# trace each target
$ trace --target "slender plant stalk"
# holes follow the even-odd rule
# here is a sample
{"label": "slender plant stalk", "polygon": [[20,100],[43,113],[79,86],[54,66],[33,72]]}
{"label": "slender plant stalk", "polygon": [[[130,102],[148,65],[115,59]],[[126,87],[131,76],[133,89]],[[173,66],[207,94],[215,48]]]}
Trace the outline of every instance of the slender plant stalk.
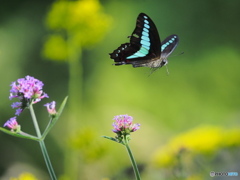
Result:
{"label": "slender plant stalk", "polygon": [[[82,115],[82,74],[83,72],[81,58],[81,49],[76,47],[75,46],[72,39],[73,38],[69,32],[67,35],[68,54],[69,53],[68,59],[69,65],[69,107],[69,111],[72,111],[69,115],[68,122],[66,126],[67,135],[67,139],[69,138],[79,129],[81,121],[79,119]],[[69,145],[65,149],[65,161],[64,165],[65,175],[70,179],[79,179],[79,174],[81,174],[80,170],[81,170],[80,166],[79,161],[76,160],[76,157],[78,157],[78,152],[73,150]]]}
{"label": "slender plant stalk", "polygon": [[36,116],[35,117],[35,113],[32,105],[32,103],[29,107],[33,122],[36,132],[38,139],[39,137],[39,142],[44,159],[49,172],[50,176],[52,180],[57,180],[55,173],[53,168],[49,157],[48,154],[45,144],[43,139],[41,139],[42,136],[40,131]]}
{"label": "slender plant stalk", "polygon": [[140,174],[135,160],[130,148],[128,144],[128,140],[126,139],[126,135],[124,139],[125,143],[125,146],[129,155],[131,161],[134,171],[136,179],[137,180],[141,180]]}

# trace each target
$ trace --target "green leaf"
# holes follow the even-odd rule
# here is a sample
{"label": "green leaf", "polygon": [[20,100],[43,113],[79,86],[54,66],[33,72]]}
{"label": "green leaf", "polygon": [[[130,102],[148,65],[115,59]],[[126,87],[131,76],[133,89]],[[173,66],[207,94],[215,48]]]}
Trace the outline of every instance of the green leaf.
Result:
{"label": "green leaf", "polygon": [[113,138],[114,137],[103,136],[102,137],[113,141],[118,142],[117,139]]}
{"label": "green leaf", "polygon": [[1,127],[0,126],[0,130],[5,133],[13,136],[21,138],[28,139],[36,141],[39,141],[39,139],[35,136],[30,135],[21,131],[19,132],[13,132],[9,130],[5,129]]}
{"label": "green leaf", "polygon": [[102,137],[113,141],[124,145],[121,141],[120,143],[116,138],[106,136],[102,136]]}
{"label": "green leaf", "polygon": [[56,116],[52,117],[49,122],[49,123],[44,132],[42,135],[42,138],[40,139],[45,139],[46,136],[55,124],[61,115],[62,112],[66,104],[68,97],[67,95],[63,101],[58,111],[57,112]]}

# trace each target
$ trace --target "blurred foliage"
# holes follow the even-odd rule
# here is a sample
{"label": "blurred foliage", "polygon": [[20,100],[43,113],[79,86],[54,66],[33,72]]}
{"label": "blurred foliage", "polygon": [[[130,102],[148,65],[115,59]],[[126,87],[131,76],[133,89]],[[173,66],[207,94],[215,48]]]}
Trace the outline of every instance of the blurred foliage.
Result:
{"label": "blurred foliage", "polygon": [[95,161],[100,158],[104,155],[106,155],[107,145],[103,141],[99,141],[97,137],[98,137],[97,130],[93,130],[93,128],[88,127],[80,130],[73,136],[69,138],[69,145],[71,148],[80,152],[80,158],[84,163],[88,163],[94,161]]}
{"label": "blurred foliage", "polygon": [[[73,126],[80,129],[71,135],[73,143],[71,148],[76,148],[77,154],[89,151],[96,152],[99,147],[106,146],[104,150],[95,155],[96,161],[84,164],[80,157],[74,160],[84,168],[85,177],[89,179],[119,179],[119,174],[130,172],[124,170],[132,168],[124,148],[115,143],[109,142],[99,136],[106,135],[111,136],[111,117],[120,114],[130,114],[141,123],[141,130],[132,136],[131,146],[137,162],[146,166],[142,173],[144,179],[166,179],[171,178],[169,173],[173,172],[184,179],[209,179],[209,171],[240,171],[237,161],[239,156],[239,145],[229,147],[236,140],[233,134],[233,126],[238,133],[239,126],[240,84],[240,60],[238,33],[240,26],[238,22],[240,15],[239,7],[240,1],[236,0],[228,1],[220,0],[216,1],[192,1],[188,0],[178,1],[142,1],[101,1],[101,7],[95,0],[86,19],[82,19],[81,15],[89,8],[80,11],[76,9],[71,13],[75,18],[56,11],[55,17],[50,17],[48,12],[56,7],[49,1],[16,0],[9,2],[2,2],[0,9],[0,49],[1,103],[1,125],[12,116],[13,111],[10,107],[11,102],[8,100],[10,83],[20,77],[30,75],[43,81],[46,87],[46,91],[52,99],[59,102],[68,94],[69,86],[69,69],[67,65],[58,61],[42,61],[41,50],[49,59],[63,60],[69,55],[66,49],[69,42],[68,32],[76,32],[77,36],[70,36],[74,46],[71,50],[80,48],[81,66],[83,73],[75,80],[82,82],[82,92],[83,98],[79,105],[73,104],[77,109],[81,106],[84,113],[76,119],[83,123]],[[149,76],[149,68],[133,68],[129,66],[113,67],[109,54],[121,44],[130,41],[127,37],[131,34],[135,26],[137,15],[141,12],[148,14],[156,24],[162,40],[169,35],[175,33],[180,36],[180,43],[169,61],[168,68],[171,75],[166,75],[165,66]],[[0,150],[0,177],[18,177],[16,170],[29,172],[27,167],[21,168],[13,166],[19,162],[28,164],[39,172],[36,176],[40,179],[47,171],[39,150],[38,145],[0,133],[0,140],[2,144]],[[58,176],[62,175],[64,170],[63,159],[67,144],[66,139],[70,132],[65,130],[68,124],[73,124],[69,121],[70,109],[62,114],[63,115],[51,132],[46,142],[52,162]],[[154,167],[149,155],[159,151],[159,146],[168,155],[169,169],[164,166]],[[27,115],[23,114],[20,121],[22,129],[31,131],[32,128]],[[47,114],[36,107],[37,114],[41,120],[40,126],[46,125]],[[192,150],[184,149],[178,152],[175,148],[180,146],[180,139],[185,139]],[[95,136],[105,142],[90,145],[86,142]],[[103,9],[108,15],[104,22],[97,20]],[[200,142],[204,143],[204,138],[208,144],[197,148]],[[112,30],[104,37],[104,32],[108,27]],[[231,138],[219,143],[219,137]],[[205,171],[200,168],[197,172],[196,167],[207,166]],[[205,125],[209,128],[198,129],[199,125]],[[73,22],[77,22],[83,27],[74,26]],[[88,134],[86,126],[92,128]],[[49,30],[43,24],[46,20]],[[11,174],[7,176],[9,170],[14,169]],[[91,16],[94,23],[89,25],[90,21]],[[211,136],[201,135],[201,131]],[[60,4],[67,1],[55,1]],[[168,145],[175,145],[172,150]],[[201,154],[203,150],[210,152]],[[183,56],[178,54],[184,51]],[[77,139],[78,134],[82,139]],[[88,30],[94,25],[94,29]],[[45,40],[49,42],[44,44]]]}

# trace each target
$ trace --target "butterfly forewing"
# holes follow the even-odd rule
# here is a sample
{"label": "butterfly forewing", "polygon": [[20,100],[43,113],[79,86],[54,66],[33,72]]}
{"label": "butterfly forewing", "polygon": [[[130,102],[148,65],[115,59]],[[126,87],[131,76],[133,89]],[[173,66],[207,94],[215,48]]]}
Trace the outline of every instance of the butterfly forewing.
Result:
{"label": "butterfly forewing", "polygon": [[111,53],[110,52],[110,57],[115,60],[115,65],[129,64],[136,65],[144,63],[151,60],[151,59],[159,57],[161,52],[159,48],[161,46],[159,37],[158,32],[155,25],[151,19],[146,15],[146,14],[142,13],[138,16],[137,20],[136,27],[130,37],[130,43],[127,43],[123,44],[117,49]]}
{"label": "butterfly forewing", "polygon": [[[161,46],[160,41],[159,35],[156,27],[150,17],[143,13],[140,13],[137,19],[136,27],[131,36],[130,43],[138,46],[138,50],[135,53],[140,50],[142,49],[140,48],[146,49],[148,53],[143,57],[145,57],[149,55],[157,57],[157,56],[161,56],[160,55],[159,47]],[[129,56],[128,59],[130,59]]]}

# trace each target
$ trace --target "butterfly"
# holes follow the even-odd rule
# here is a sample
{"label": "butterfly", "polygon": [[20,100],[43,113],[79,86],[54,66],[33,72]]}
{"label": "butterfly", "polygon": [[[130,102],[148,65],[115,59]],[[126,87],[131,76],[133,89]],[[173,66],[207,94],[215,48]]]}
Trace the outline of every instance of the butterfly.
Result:
{"label": "butterfly", "polygon": [[169,36],[162,42],[161,41],[156,27],[154,23],[149,16],[143,13],[140,13],[137,18],[136,26],[130,38],[130,43],[123,44],[111,53],[109,54],[111,59],[113,59],[115,63],[114,65],[132,64],[133,67],[141,67],[160,68],[168,63],[167,58],[173,51],[176,47],[179,41],[178,36],[174,34]]}

